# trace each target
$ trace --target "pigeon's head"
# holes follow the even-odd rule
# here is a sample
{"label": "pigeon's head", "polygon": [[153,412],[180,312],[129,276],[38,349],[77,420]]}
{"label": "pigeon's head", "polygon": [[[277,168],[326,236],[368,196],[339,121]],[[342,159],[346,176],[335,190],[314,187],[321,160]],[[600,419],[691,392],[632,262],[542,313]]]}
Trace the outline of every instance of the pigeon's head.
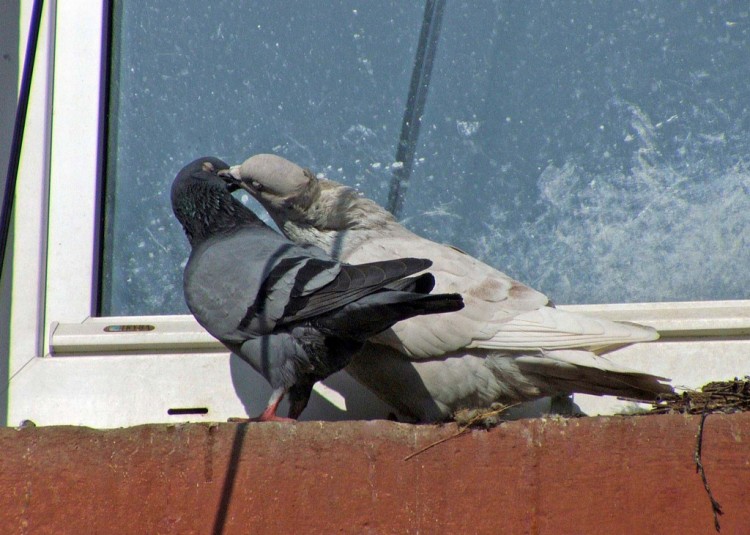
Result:
{"label": "pigeon's head", "polygon": [[182,225],[192,245],[216,233],[235,227],[244,222],[255,222],[259,219],[231,196],[226,180],[217,173],[228,169],[229,165],[216,157],[201,157],[188,164],[179,171],[172,185],[171,196],[172,207],[175,215]]}
{"label": "pigeon's head", "polygon": [[216,157],[201,157],[184,166],[178,173],[172,185],[171,192],[171,201],[179,220],[181,215],[177,212],[177,208],[183,208],[196,203],[196,199],[204,197],[222,197],[228,194],[226,183],[218,174],[219,171],[228,169],[229,165]]}
{"label": "pigeon's head", "polygon": [[309,202],[305,202],[308,198],[311,190],[317,184],[317,180],[311,172],[281,157],[271,154],[259,154],[249,158],[240,165],[233,166],[228,170],[220,173],[225,179],[231,188],[241,187],[247,191],[261,203],[273,216],[296,207],[306,209]]}

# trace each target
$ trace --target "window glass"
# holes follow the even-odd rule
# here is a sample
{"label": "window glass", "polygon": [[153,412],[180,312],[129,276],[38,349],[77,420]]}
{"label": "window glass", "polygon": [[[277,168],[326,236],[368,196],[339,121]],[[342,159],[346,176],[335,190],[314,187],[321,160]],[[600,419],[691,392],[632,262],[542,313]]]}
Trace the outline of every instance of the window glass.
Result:
{"label": "window glass", "polygon": [[202,155],[214,155],[234,164],[257,152],[277,152],[331,177],[360,185],[367,194],[384,201],[398,137],[424,7],[419,2],[286,1],[282,2],[138,0],[115,2],[114,15],[103,283],[102,314],[187,313],[182,294],[182,270],[190,247],[170,208],[169,191],[173,178],[184,164]]}
{"label": "window glass", "polygon": [[[750,265],[750,194],[750,85],[750,13],[744,2],[636,2],[526,1],[448,1],[434,35],[437,49],[411,175],[399,218],[415,232],[459,247],[564,303],[729,299],[750,298],[750,271],[735,267]],[[275,152],[332,179],[353,185],[385,206],[396,165],[395,158],[425,11],[422,2],[287,1],[283,2],[162,2],[142,0],[114,2],[105,214],[102,314],[185,313],[180,276],[189,248],[169,205],[169,186],[182,165],[200,155],[216,155],[234,164],[258,152]]]}

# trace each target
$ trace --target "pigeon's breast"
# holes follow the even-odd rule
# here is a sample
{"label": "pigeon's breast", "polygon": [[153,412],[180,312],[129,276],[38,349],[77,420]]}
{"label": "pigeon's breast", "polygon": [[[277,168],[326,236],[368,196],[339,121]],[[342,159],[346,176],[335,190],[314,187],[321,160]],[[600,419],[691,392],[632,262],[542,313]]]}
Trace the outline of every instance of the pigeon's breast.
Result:
{"label": "pigeon's breast", "polygon": [[185,296],[188,307],[202,326],[214,336],[223,341],[232,341],[239,342],[247,338],[238,332],[248,310],[256,300],[265,272],[272,260],[273,251],[278,248],[262,240],[253,240],[239,233],[238,235],[209,240],[194,249],[187,264],[184,275],[184,284]]}

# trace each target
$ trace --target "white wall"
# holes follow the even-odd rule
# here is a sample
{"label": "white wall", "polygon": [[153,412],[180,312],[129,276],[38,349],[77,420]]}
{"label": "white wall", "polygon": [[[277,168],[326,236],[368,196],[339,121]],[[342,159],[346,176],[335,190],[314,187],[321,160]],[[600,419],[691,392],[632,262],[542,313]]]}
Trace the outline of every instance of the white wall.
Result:
{"label": "white wall", "polygon": [[[19,57],[19,2],[0,2],[0,18],[3,22],[3,27],[0,33],[0,191],[4,188],[14,121],[18,83]],[[4,265],[9,267],[3,270],[0,292],[0,425],[6,425],[7,409],[8,356],[10,289],[10,251],[7,251],[8,258]]]}

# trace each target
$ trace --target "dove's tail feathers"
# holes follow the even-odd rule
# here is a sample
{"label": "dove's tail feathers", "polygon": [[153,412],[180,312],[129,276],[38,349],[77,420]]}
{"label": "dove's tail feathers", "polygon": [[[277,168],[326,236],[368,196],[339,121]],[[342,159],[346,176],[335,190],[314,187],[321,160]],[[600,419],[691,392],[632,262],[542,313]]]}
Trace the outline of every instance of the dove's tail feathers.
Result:
{"label": "dove's tail feathers", "polygon": [[596,395],[609,395],[647,401],[653,401],[663,394],[673,393],[672,387],[665,383],[668,379],[629,369],[588,351],[576,350],[559,350],[555,351],[544,351],[537,355],[526,355],[515,358],[514,362],[525,377],[536,385],[546,395],[577,393]]}
{"label": "dove's tail feathers", "polygon": [[389,328],[398,322],[415,316],[444,313],[460,310],[464,306],[462,297],[458,294],[426,294],[388,290],[384,290],[364,297],[315,321],[316,327],[339,336],[363,341]]}

